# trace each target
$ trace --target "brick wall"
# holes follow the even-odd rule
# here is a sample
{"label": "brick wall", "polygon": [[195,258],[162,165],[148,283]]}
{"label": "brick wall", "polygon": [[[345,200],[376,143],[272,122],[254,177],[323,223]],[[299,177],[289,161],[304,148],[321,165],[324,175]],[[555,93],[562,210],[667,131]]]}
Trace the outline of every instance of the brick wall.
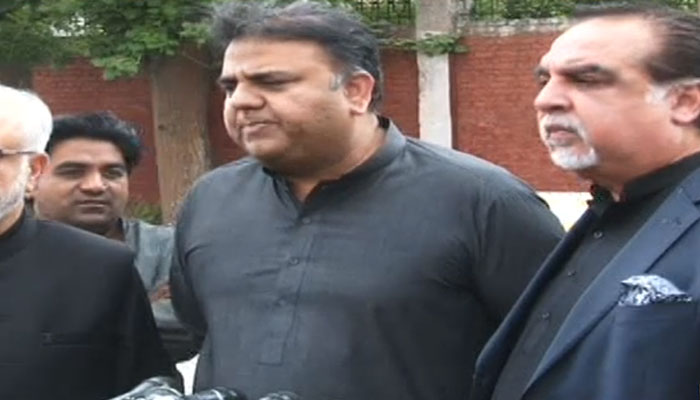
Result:
{"label": "brick wall", "polygon": [[507,36],[471,36],[464,42],[470,51],[466,54],[456,54],[451,57],[453,101],[455,109],[453,113],[456,147],[504,166],[527,181],[539,190],[558,191],[564,190],[585,191],[586,186],[570,174],[562,172],[551,164],[548,154],[539,140],[532,103],[537,91],[532,72],[540,57],[546,51],[556,34],[550,33],[538,33]]}
{"label": "brick wall", "polygon": [[79,61],[62,69],[40,68],[34,72],[34,88],[48,104],[54,114],[75,113],[102,110],[111,110],[122,118],[136,123],[144,129],[143,139],[146,150],[141,165],[134,170],[130,180],[130,191],[134,197],[153,203],[158,202],[159,197],[153,133],[149,80],[143,75],[130,79],[124,79],[113,81],[104,81],[100,71],[85,61]]}
{"label": "brick wall", "polygon": [[[538,140],[532,104],[536,89],[530,72],[541,54],[545,52],[555,33],[548,32],[503,35],[483,34],[470,34],[465,43],[470,49],[469,53],[451,56],[453,115],[456,147],[505,166],[541,190],[586,190],[585,186],[571,175],[563,173],[551,165],[546,152]],[[62,69],[40,68],[35,71],[35,90],[44,98],[55,113],[71,113],[105,109],[112,110],[121,117],[138,123],[144,130],[144,140],[147,150],[142,165],[134,171],[131,181],[132,195],[148,202],[158,202],[157,169],[155,162],[149,82],[146,76],[104,82],[100,72],[83,60]],[[385,98],[381,113],[391,117],[407,135],[418,136],[418,73],[415,57],[411,52],[388,50],[381,53],[385,76]],[[214,165],[219,165],[239,157],[242,153],[227,136],[221,119],[222,93],[214,90],[210,100],[209,121],[209,134]]]}

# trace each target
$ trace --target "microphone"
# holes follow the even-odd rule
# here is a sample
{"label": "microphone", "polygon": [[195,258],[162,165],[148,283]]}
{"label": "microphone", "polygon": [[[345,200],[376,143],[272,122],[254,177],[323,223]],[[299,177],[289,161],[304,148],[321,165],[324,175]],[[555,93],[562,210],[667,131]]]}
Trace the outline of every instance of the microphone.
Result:
{"label": "microphone", "polygon": [[301,397],[295,393],[288,391],[280,391],[276,392],[270,393],[259,399],[262,400],[301,400]]}
{"label": "microphone", "polygon": [[176,384],[175,380],[170,377],[159,376],[150,378],[142,382],[130,391],[121,395],[114,397],[108,400],[126,400],[143,398],[156,389],[163,388],[170,388]]}
{"label": "microphone", "polygon": [[180,400],[247,400],[247,397],[242,393],[236,390],[222,387],[216,387],[214,388],[197,392],[190,395],[181,396]]}

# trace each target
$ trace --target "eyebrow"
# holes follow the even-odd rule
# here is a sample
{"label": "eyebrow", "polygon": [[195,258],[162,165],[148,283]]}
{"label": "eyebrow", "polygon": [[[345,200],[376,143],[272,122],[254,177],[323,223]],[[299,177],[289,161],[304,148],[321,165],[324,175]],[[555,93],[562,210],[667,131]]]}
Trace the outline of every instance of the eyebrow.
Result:
{"label": "eyebrow", "polygon": [[[255,72],[248,74],[243,73],[247,79],[253,81],[259,81],[271,78],[293,78],[297,75],[287,71],[275,70],[270,70],[268,71],[263,71]],[[226,76],[222,75],[217,79],[218,85],[224,86],[237,83],[238,79],[232,76]]]}
{"label": "eyebrow", "polygon": [[[54,169],[58,170],[59,169],[79,168],[84,169],[90,167],[90,163],[86,163],[74,161],[67,161],[57,165]],[[109,168],[117,168],[126,169],[126,165],[121,163],[110,163],[99,167],[100,169]]]}
{"label": "eyebrow", "polygon": [[[560,68],[560,74],[565,76],[568,78],[574,78],[579,75],[591,74],[600,77],[603,81],[612,82],[618,78],[618,73],[609,68],[596,64],[580,64],[582,65],[567,66]],[[542,65],[539,65],[534,68],[533,73],[534,77],[536,78],[550,75],[550,70]]]}

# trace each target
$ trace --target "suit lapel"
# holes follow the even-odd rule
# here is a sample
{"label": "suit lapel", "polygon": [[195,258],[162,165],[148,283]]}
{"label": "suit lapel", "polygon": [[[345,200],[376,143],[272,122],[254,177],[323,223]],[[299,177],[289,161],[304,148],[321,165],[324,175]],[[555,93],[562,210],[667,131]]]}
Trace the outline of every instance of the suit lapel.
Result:
{"label": "suit lapel", "polygon": [[649,270],[653,264],[700,216],[692,200],[697,200],[700,189],[700,170],[693,173],[679,188],[673,191],[637,233],[607,265],[578,300],[565,320],[528,384],[527,389],[545,373],[568,351],[586,335],[612,308],[617,302],[621,289],[620,282],[629,276],[642,274]]}
{"label": "suit lapel", "polygon": [[530,313],[532,307],[543,289],[564,263],[571,252],[588,229],[590,224],[597,216],[589,208],[579,219],[544,261],[542,265],[502,323],[484,347],[476,363],[475,376],[487,387],[492,388],[509,355],[510,345],[516,341],[521,329],[522,325]]}

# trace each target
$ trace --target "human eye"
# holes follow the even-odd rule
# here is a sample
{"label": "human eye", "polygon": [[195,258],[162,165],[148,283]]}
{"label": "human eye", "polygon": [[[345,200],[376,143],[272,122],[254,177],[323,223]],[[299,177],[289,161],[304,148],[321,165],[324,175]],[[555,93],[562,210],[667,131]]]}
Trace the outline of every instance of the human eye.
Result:
{"label": "human eye", "polygon": [[547,84],[550,78],[550,73],[545,67],[539,66],[534,69],[533,74],[534,79],[538,87],[542,88],[543,87]]}
{"label": "human eye", "polygon": [[102,174],[105,179],[112,180],[116,180],[121,178],[125,176],[126,172],[125,168],[121,167],[111,167],[106,169],[105,169]]}
{"label": "human eye", "polygon": [[235,90],[237,86],[237,81],[230,79],[226,79],[224,80],[219,80],[219,86],[224,93],[225,93],[227,97],[231,96]]}
{"label": "human eye", "polygon": [[579,86],[588,87],[593,87],[600,86],[604,84],[608,83],[608,81],[604,79],[599,75],[594,73],[582,73],[571,76],[571,81]]}
{"label": "human eye", "polygon": [[73,166],[67,166],[65,167],[60,167],[55,170],[55,175],[62,178],[69,179],[78,179],[82,178],[85,172],[84,168]]}
{"label": "human eye", "polygon": [[549,74],[546,74],[542,73],[540,74],[536,74],[535,77],[535,81],[538,87],[542,88],[543,87],[547,84],[550,78]]}

